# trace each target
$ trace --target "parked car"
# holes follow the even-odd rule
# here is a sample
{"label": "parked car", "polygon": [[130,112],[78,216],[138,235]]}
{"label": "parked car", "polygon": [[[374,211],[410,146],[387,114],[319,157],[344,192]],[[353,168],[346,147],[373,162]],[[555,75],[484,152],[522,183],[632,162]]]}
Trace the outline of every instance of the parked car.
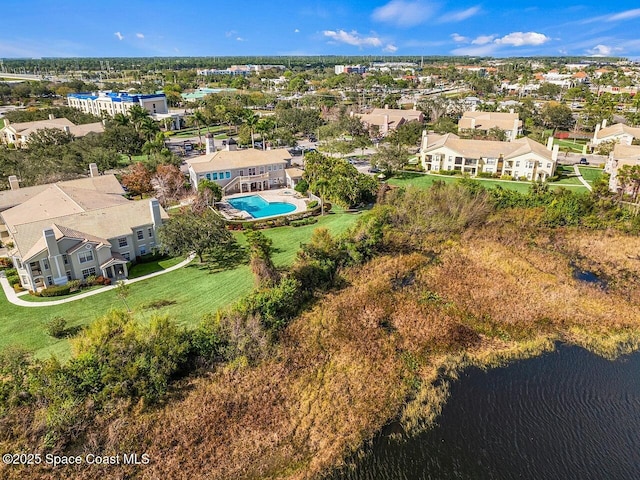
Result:
{"label": "parked car", "polygon": [[584,157],[580,159],[579,164],[582,165],[588,165],[589,163],[587,159],[587,158]]}

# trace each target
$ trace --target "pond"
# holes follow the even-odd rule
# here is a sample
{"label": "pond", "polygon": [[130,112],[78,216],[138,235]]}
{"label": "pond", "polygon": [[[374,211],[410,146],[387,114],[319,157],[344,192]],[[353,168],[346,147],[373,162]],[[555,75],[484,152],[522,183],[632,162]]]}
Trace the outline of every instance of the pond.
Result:
{"label": "pond", "polygon": [[634,354],[611,362],[577,347],[560,345],[556,351],[485,372],[475,368],[464,371],[458,380],[451,385],[451,394],[434,428],[406,441],[395,441],[383,435],[378,437],[351,469],[334,474],[333,479],[363,480],[386,479],[421,480],[431,479],[498,480],[524,479],[531,480],[625,480],[640,479],[640,354]]}

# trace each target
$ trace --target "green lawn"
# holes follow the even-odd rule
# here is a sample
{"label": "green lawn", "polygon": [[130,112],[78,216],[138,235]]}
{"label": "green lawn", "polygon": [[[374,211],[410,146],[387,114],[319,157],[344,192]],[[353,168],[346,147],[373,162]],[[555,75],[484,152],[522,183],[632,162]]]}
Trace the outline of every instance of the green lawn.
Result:
{"label": "green lawn", "polygon": [[586,143],[586,140],[580,141],[568,140],[558,139],[554,139],[554,144],[558,144],[562,150],[567,149],[574,153],[582,153],[583,147]]}
{"label": "green lawn", "polygon": [[5,122],[3,118],[0,118],[0,129],[4,128]]}
{"label": "green lawn", "polygon": [[[167,314],[181,325],[190,326],[197,325],[204,314],[226,307],[251,291],[254,285],[248,265],[241,265],[229,270],[212,272],[209,266],[193,262],[186,267],[167,274],[130,284],[130,294],[127,301],[139,321],[147,322],[154,314]],[[44,332],[43,325],[54,316],[63,316],[70,327],[87,324],[111,309],[124,307],[112,290],[86,298],[52,307],[20,307],[9,303],[4,295],[0,292],[0,350],[14,344],[36,352],[37,356],[44,357],[54,353],[64,359],[70,352],[68,341],[51,338]],[[335,234],[345,231],[356,221],[359,215],[345,213],[337,209],[335,213],[325,215],[317,224],[301,227],[283,227],[263,231],[274,241],[275,252],[273,261],[278,265],[287,265],[293,261],[301,243],[308,241],[314,229],[320,226],[327,227]],[[159,309],[150,308],[150,303],[163,301],[171,303]]]}
{"label": "green lawn", "polygon": [[581,174],[586,181],[590,184],[592,184],[602,176],[604,172],[601,168],[585,167],[578,167]]}
{"label": "green lawn", "polygon": [[167,269],[179,263],[184,260],[184,257],[174,257],[171,258],[136,264],[129,269],[129,278],[132,279]]}
{"label": "green lawn", "polygon": [[[388,182],[390,185],[401,186],[411,185],[420,188],[428,188],[437,180],[441,180],[447,183],[451,183],[455,182],[461,178],[460,176],[433,175],[405,173],[400,176],[389,179]],[[483,179],[477,178],[473,179],[479,182],[484,186],[488,188],[494,188],[499,185],[503,188],[517,191],[523,193],[529,192],[530,182],[507,181],[492,179]],[[550,183],[550,188],[554,189],[562,187],[570,187],[571,191],[582,192],[586,192],[587,188],[583,186],[576,177],[572,178],[563,178],[558,182]]]}

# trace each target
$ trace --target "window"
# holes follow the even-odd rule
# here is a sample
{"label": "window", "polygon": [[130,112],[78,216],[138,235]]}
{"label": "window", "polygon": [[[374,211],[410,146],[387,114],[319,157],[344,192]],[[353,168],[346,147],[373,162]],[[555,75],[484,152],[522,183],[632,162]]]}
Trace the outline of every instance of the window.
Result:
{"label": "window", "polygon": [[150,227],[148,229],[148,235],[149,237],[153,237],[153,229],[154,228]]}
{"label": "window", "polygon": [[547,163],[547,168],[550,169],[551,167],[551,163]]}
{"label": "window", "polygon": [[25,276],[21,276],[22,285],[25,286],[28,284],[27,277]]}
{"label": "window", "polygon": [[217,172],[215,172],[211,174],[212,180],[218,180],[218,176]]}
{"label": "window", "polygon": [[494,158],[489,158],[486,160],[486,164],[489,165],[495,165],[496,163],[496,159]]}
{"label": "window", "polygon": [[267,168],[267,169],[269,172],[272,171],[272,167],[270,164]]}
{"label": "window", "polygon": [[89,250],[90,251],[81,252],[78,254],[78,258],[80,263],[86,263],[92,261],[93,261],[93,252]]}
{"label": "window", "polygon": [[44,259],[40,262],[42,262],[42,266],[43,270],[49,270],[50,268],[49,262],[48,259]]}
{"label": "window", "polygon": [[209,173],[206,174],[206,179],[209,180],[211,180],[211,174]]}
{"label": "window", "polygon": [[239,172],[239,176],[244,176],[244,170],[240,170]]}
{"label": "window", "polygon": [[125,247],[128,245],[127,238],[125,237],[122,237],[118,238],[118,246],[121,247]]}
{"label": "window", "polygon": [[520,161],[516,161],[516,162],[515,166],[518,167],[520,166]]}
{"label": "window", "polygon": [[141,245],[140,248],[140,255],[145,255],[147,252],[146,247],[145,245]]}
{"label": "window", "polygon": [[130,253],[128,252],[123,252],[122,255],[127,261],[130,261]]}
{"label": "window", "polygon": [[66,271],[67,280],[69,281],[72,280],[71,271]]}
{"label": "window", "polygon": [[65,265],[68,265],[68,256],[65,254],[63,254],[63,260]]}
{"label": "window", "polygon": [[260,167],[259,172],[260,174],[264,174],[265,172],[264,167]]}
{"label": "window", "polygon": [[84,280],[90,276],[95,276],[96,272],[95,266],[90,268],[82,270],[82,275]]}
{"label": "window", "polygon": [[228,171],[226,172],[225,173],[225,178],[227,179],[231,178],[231,173],[232,172]]}
{"label": "window", "polygon": [[139,230],[135,233],[137,233],[137,238],[138,240],[142,240],[144,239],[144,235],[142,230]]}
{"label": "window", "polygon": [[53,285],[53,281],[51,276],[47,276],[47,284],[48,286],[52,286]]}

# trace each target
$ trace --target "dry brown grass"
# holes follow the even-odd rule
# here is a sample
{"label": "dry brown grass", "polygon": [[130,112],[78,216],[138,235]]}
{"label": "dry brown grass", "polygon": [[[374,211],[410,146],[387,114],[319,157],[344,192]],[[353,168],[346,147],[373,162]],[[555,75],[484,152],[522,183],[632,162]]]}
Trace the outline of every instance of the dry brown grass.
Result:
{"label": "dry brown grass", "polygon": [[[150,412],[103,418],[89,434],[89,445],[101,451],[144,451],[152,455],[152,465],[130,470],[87,468],[72,472],[70,478],[103,479],[109,478],[178,479],[310,479],[339,464],[391,419],[400,419],[408,432],[426,427],[438,414],[448,392],[447,382],[463,365],[493,365],[553,348],[553,340],[565,339],[611,355],[640,346],[640,317],[636,291],[614,288],[607,292],[574,280],[568,246],[604,269],[613,281],[618,273],[639,272],[633,256],[639,240],[616,234],[615,241],[624,247],[615,253],[609,250],[605,236],[571,232],[553,236],[550,232],[534,233],[502,226],[490,226],[464,234],[460,240],[438,245],[438,261],[420,253],[380,257],[363,266],[344,273],[349,286],[332,293],[287,328],[274,357],[253,367],[237,364],[186,383],[165,406]],[[31,478],[53,478],[44,471],[30,470]],[[10,471],[9,478],[23,478],[24,471]]]}

